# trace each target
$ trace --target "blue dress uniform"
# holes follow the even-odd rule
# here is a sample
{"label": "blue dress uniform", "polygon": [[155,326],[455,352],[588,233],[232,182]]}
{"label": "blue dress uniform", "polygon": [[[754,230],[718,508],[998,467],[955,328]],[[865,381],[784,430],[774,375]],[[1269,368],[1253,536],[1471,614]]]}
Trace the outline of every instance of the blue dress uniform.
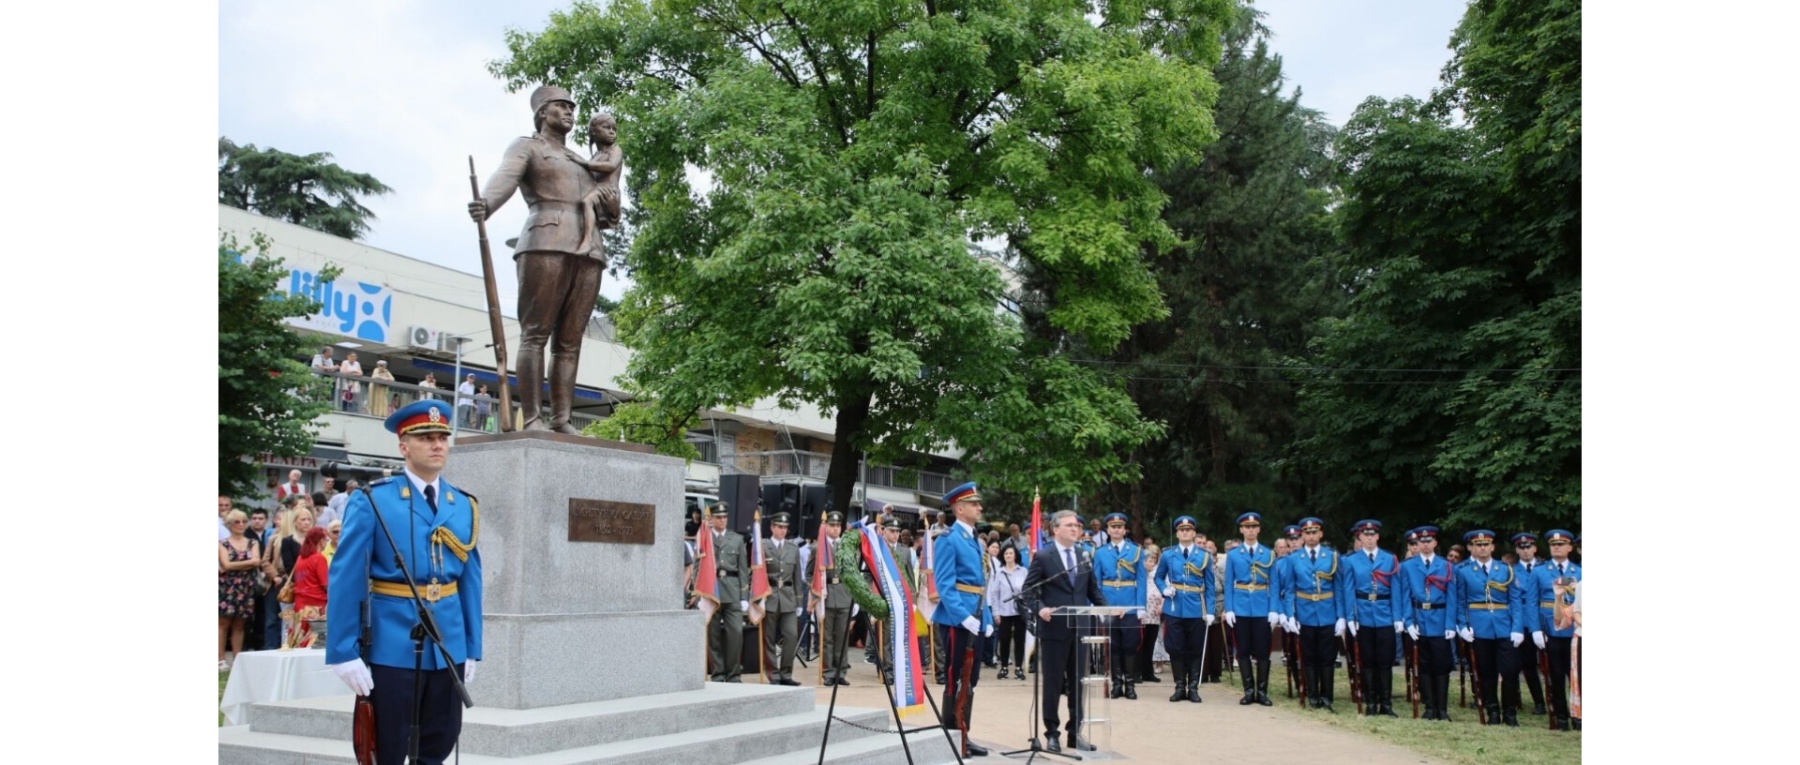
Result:
{"label": "blue dress uniform", "polygon": [[1409,601],[1404,618],[1408,630],[1414,639],[1415,669],[1421,702],[1425,707],[1424,719],[1450,721],[1447,710],[1449,674],[1453,670],[1451,641],[1454,636],[1456,603],[1450,589],[1456,574],[1446,559],[1434,551],[1439,528],[1427,525],[1413,530],[1420,544],[1420,554],[1403,562],[1401,566],[1405,594]]}
{"label": "blue dress uniform", "polygon": [[[1303,659],[1309,706],[1316,708],[1330,708],[1334,699],[1335,666],[1337,659],[1336,635],[1345,628],[1347,612],[1347,594],[1341,559],[1335,550],[1321,546],[1303,547],[1288,556],[1287,574],[1291,586],[1284,588],[1284,612],[1299,625],[1300,654]],[[1323,530],[1323,521],[1309,516],[1300,522],[1302,532]]]}
{"label": "blue dress uniform", "polygon": [[[1513,565],[1520,587],[1524,587],[1524,609],[1526,613],[1525,640],[1517,646],[1518,660],[1525,687],[1533,701],[1532,714],[1542,715],[1546,712],[1541,680],[1538,673],[1540,666],[1540,655],[1538,647],[1531,634],[1531,614],[1538,599],[1536,570],[1545,566],[1537,542],[1537,536],[1530,532],[1518,532],[1511,537],[1511,544],[1519,560]],[[1526,550],[1532,551],[1532,557],[1527,561]]]}
{"label": "blue dress uniform", "polygon": [[[1165,629],[1165,647],[1170,656],[1176,691],[1169,701],[1200,702],[1199,689],[1207,616],[1211,615],[1210,605],[1214,599],[1213,556],[1197,544],[1186,548],[1176,544],[1163,549],[1152,582],[1165,596],[1162,612]],[[1194,518],[1184,515],[1174,520],[1175,529],[1198,527]]]}
{"label": "blue dress uniform", "polygon": [[[1516,571],[1502,561],[1490,557],[1485,564],[1472,552],[1484,541],[1490,551],[1495,535],[1491,530],[1479,529],[1467,533],[1464,538],[1473,555],[1457,567],[1452,587],[1457,629],[1473,653],[1473,663],[1486,724],[1497,724],[1503,720],[1509,726],[1517,727],[1516,712],[1519,701],[1517,645],[1522,641],[1527,622],[1525,588],[1520,585]],[[1496,680],[1502,685],[1500,698],[1496,699]]]}
{"label": "blue dress uniform", "polygon": [[[1543,637],[1549,665],[1549,712],[1554,715],[1556,730],[1569,730],[1571,725],[1566,686],[1570,671],[1573,624],[1561,629],[1555,628],[1554,610],[1559,599],[1565,607],[1573,603],[1573,592],[1557,592],[1557,580],[1581,581],[1583,567],[1567,560],[1566,555],[1573,537],[1570,531],[1554,528],[1544,534],[1544,541],[1552,551],[1551,559],[1533,569],[1535,601],[1527,610],[1534,641]],[[1554,556],[1559,548],[1564,551],[1565,558],[1559,560]]]}
{"label": "blue dress uniform", "polygon": [[[1370,550],[1361,549],[1342,555],[1346,591],[1351,595],[1349,621],[1355,632],[1357,666],[1362,678],[1364,714],[1397,717],[1391,706],[1391,696],[1396,636],[1404,628],[1406,598],[1394,596],[1404,593],[1399,560],[1391,553],[1377,547]],[[1352,528],[1353,537],[1361,538],[1365,533],[1378,534],[1381,528],[1380,521],[1369,519],[1357,522]]]}
{"label": "blue dress uniform", "polygon": [[[443,763],[460,735],[462,706],[439,653],[429,645],[417,659],[411,633],[418,620],[411,593],[395,563],[395,552],[375,515],[380,514],[439,629],[454,672],[462,677],[466,663],[482,657],[482,577],[478,541],[480,518],[477,500],[440,477],[428,485],[409,472],[373,482],[348,498],[338,545],[331,562],[328,590],[326,664],[337,665],[364,657],[375,682],[369,696],[376,712],[376,753],[380,763],[400,763],[406,755],[413,702],[415,660],[422,671],[419,754],[423,763]],[[450,406],[443,401],[427,400],[403,407],[387,419],[387,429],[402,436],[449,432]],[[358,646],[365,625],[369,635],[368,646]]]}
{"label": "blue dress uniform", "polygon": [[[1145,608],[1147,601],[1148,571],[1143,550],[1127,537],[1116,544],[1108,541],[1093,553],[1094,569],[1107,605]],[[1133,684],[1137,676],[1135,656],[1138,652],[1143,629],[1137,612],[1131,612],[1112,620],[1111,670],[1113,678],[1112,697],[1135,700],[1137,695]],[[1128,524],[1128,517],[1122,513],[1111,513],[1105,517],[1105,525]]]}
{"label": "blue dress uniform", "polygon": [[[1236,657],[1245,690],[1239,705],[1255,704],[1273,705],[1267,694],[1267,683],[1270,666],[1271,630],[1270,613],[1280,614],[1274,579],[1277,561],[1272,548],[1252,542],[1227,551],[1223,589],[1224,611],[1231,622],[1236,642]],[[1239,528],[1252,524],[1260,529],[1261,515],[1255,512],[1245,512],[1238,517]],[[1252,674],[1252,661],[1256,670]]]}
{"label": "blue dress uniform", "polygon": [[[969,526],[958,520],[936,543],[934,548],[935,582],[940,599],[931,619],[945,634],[947,672],[941,721],[946,727],[966,731],[972,710],[972,693],[981,675],[973,665],[977,660],[969,649],[978,646],[980,638],[992,632],[992,615],[986,604],[987,567],[990,560]],[[943,496],[945,506],[952,509],[958,502],[980,502],[976,484],[971,482],[960,485]],[[969,744],[969,753],[978,752],[980,748]]]}

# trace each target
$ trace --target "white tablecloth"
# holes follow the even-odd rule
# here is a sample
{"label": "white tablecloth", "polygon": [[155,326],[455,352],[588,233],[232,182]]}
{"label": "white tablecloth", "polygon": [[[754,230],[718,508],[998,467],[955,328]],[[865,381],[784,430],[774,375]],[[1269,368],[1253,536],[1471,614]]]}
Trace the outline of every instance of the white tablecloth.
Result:
{"label": "white tablecloth", "polygon": [[249,723],[251,704],[301,698],[350,694],[351,690],[324,665],[324,649],[297,649],[288,651],[274,650],[241,653],[234,661],[220,705],[229,725],[239,725]]}

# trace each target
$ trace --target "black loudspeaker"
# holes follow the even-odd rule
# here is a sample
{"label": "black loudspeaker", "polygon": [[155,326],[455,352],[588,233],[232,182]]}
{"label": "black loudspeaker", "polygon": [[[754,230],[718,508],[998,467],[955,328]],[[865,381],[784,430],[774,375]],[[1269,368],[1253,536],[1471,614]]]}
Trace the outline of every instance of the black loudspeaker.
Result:
{"label": "black loudspeaker", "polygon": [[729,474],[720,476],[720,487],[719,498],[728,505],[728,529],[747,534],[761,493],[760,476],[751,474]]}
{"label": "black loudspeaker", "polygon": [[[831,498],[831,491],[829,486],[822,484],[809,484],[802,487],[801,512],[809,539],[816,539],[819,525],[822,521],[827,506]],[[846,527],[853,521],[846,512]],[[840,511],[846,508],[833,508]]]}

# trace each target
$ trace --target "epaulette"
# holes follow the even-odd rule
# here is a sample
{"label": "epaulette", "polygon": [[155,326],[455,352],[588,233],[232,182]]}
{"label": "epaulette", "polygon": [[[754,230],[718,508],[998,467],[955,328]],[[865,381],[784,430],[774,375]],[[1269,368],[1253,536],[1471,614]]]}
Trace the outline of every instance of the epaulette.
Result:
{"label": "epaulette", "polygon": [[402,478],[404,476],[396,474],[380,478],[373,481],[367,485],[371,488],[387,484]]}

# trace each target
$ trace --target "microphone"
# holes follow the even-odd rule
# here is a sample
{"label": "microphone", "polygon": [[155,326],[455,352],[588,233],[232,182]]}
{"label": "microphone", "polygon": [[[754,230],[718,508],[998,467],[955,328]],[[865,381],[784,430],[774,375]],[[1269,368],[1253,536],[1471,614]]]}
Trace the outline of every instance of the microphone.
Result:
{"label": "microphone", "polygon": [[390,476],[394,473],[394,469],[371,466],[365,466],[339,462],[327,462],[319,468],[319,472],[322,476],[337,479],[354,479],[364,483]]}

